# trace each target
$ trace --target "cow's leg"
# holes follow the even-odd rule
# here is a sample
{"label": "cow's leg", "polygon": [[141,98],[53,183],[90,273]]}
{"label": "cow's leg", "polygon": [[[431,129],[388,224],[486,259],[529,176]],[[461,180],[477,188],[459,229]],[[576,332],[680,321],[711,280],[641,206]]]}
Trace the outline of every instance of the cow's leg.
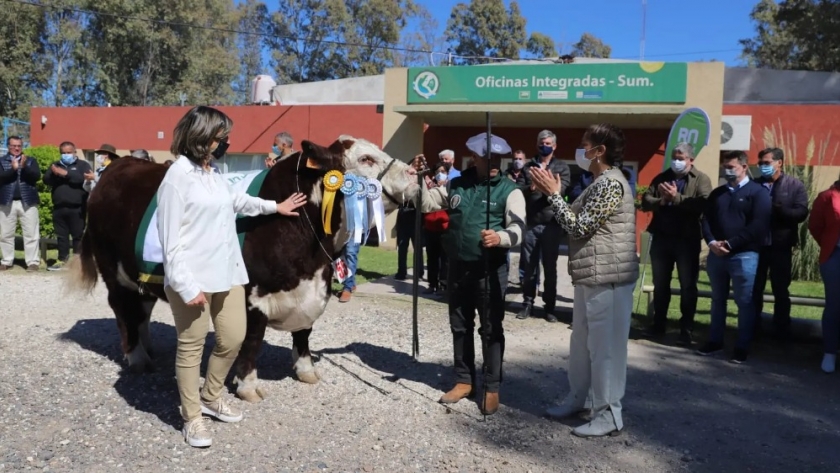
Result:
{"label": "cow's leg", "polygon": [[141,297],[142,301],[141,304],[143,312],[145,316],[144,320],[139,327],[139,339],[146,352],[150,358],[154,358],[154,351],[152,345],[150,333],[150,322],[151,314],[157,300],[155,297]]}
{"label": "cow's leg", "polygon": [[258,386],[258,380],[256,368],[256,360],[260,353],[267,325],[267,317],[257,309],[252,307],[247,310],[247,322],[246,335],[238,356],[236,364],[234,382],[237,386],[237,396],[246,401],[254,403],[259,402],[266,397],[265,391]]}
{"label": "cow's leg", "polygon": [[292,353],[295,373],[300,381],[310,384],[316,384],[320,379],[320,375],[313,364],[309,347],[309,337],[312,331],[312,328],[298,331],[292,333],[293,342]]}
{"label": "cow's leg", "polygon": [[[148,340],[148,326],[150,314],[153,303],[149,305],[148,300],[135,291],[126,288],[118,284],[113,284],[109,286],[108,302],[114,312],[121,337],[122,350],[127,360],[131,371],[138,372],[149,371],[153,369],[153,364],[141,337],[141,332],[145,332],[143,336]],[[145,342],[150,344],[150,340]]]}

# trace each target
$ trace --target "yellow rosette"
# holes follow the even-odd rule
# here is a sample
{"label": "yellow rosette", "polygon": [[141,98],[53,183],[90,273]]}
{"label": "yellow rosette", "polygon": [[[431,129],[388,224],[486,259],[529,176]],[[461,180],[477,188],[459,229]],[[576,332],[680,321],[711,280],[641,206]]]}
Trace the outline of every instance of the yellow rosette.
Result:
{"label": "yellow rosette", "polygon": [[342,186],[344,179],[343,175],[341,172],[333,170],[328,172],[324,178],[324,195],[321,208],[323,226],[326,234],[331,236],[331,219],[336,193]]}

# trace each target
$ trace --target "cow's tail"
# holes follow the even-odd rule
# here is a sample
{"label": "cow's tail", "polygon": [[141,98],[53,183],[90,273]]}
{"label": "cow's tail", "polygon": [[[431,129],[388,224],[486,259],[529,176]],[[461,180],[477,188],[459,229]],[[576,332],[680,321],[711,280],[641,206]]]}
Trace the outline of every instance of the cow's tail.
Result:
{"label": "cow's tail", "polygon": [[94,258],[92,238],[87,228],[83,235],[80,246],[81,250],[79,254],[75,254],[68,262],[65,277],[65,290],[68,292],[84,292],[91,295],[95,287],[98,279],[98,273]]}

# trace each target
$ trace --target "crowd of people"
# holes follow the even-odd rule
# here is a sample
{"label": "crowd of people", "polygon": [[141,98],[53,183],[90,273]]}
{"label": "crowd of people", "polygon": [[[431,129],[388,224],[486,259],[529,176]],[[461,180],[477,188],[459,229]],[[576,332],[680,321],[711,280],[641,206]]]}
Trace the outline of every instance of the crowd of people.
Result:
{"label": "crowd of people", "polygon": [[[12,269],[15,256],[15,240],[16,226],[21,225],[26,271],[37,272],[41,266],[40,248],[41,236],[39,208],[42,203],[37,189],[38,181],[42,181],[50,190],[53,210],[51,215],[58,249],[58,258],[46,269],[52,271],[61,270],[69,258],[71,245],[75,253],[78,249],[84,231],[87,199],[104,171],[111,162],[120,158],[115,147],[109,144],[104,144],[94,151],[96,166],[95,171],[87,160],[79,158],[75,144],[67,140],[59,145],[60,158],[49,166],[43,174],[36,159],[23,154],[23,139],[19,136],[10,136],[6,143],[9,152],[0,157],[0,265],[0,272]],[[129,157],[154,161],[147,151],[140,149],[132,151]]]}

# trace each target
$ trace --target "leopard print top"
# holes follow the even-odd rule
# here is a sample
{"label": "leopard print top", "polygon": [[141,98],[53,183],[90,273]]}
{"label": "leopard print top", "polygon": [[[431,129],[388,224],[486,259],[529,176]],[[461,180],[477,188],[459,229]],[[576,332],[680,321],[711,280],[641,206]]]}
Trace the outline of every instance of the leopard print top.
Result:
{"label": "leopard print top", "polygon": [[558,192],[548,197],[557,221],[569,234],[572,239],[583,239],[592,236],[621,206],[624,193],[622,184],[615,179],[605,178],[596,182],[586,201],[578,214],[574,213]]}

